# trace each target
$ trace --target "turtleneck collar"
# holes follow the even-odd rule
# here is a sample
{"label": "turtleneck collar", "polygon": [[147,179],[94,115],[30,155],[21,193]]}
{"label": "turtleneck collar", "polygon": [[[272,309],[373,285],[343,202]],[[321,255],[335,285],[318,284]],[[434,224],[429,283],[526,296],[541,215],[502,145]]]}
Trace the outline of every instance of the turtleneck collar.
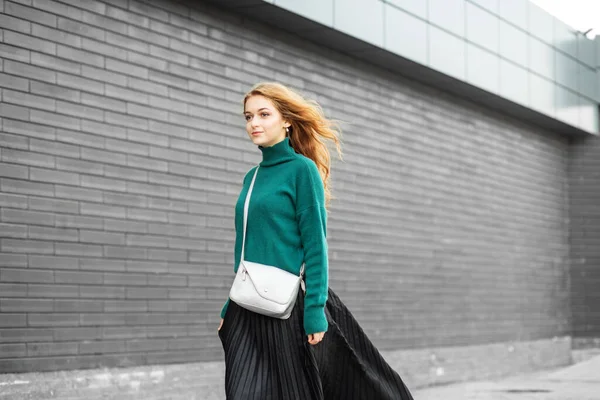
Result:
{"label": "turtleneck collar", "polygon": [[264,167],[279,164],[283,162],[290,161],[296,157],[296,153],[289,141],[289,137],[285,137],[283,141],[279,142],[272,146],[268,147],[258,146],[262,153],[263,159],[260,165]]}

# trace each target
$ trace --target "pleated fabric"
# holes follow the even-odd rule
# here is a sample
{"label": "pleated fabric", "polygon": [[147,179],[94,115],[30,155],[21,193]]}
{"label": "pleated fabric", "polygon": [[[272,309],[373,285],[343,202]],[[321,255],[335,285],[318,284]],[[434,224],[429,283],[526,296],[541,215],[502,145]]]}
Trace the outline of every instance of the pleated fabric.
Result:
{"label": "pleated fabric", "polygon": [[228,400],[413,400],[412,396],[400,377],[383,358],[347,308],[330,288],[325,312],[330,326],[322,342],[314,346],[309,344],[303,330],[303,293],[299,293],[292,315],[286,320],[267,317],[245,309],[230,300],[219,335],[223,345],[226,366],[225,391]]}

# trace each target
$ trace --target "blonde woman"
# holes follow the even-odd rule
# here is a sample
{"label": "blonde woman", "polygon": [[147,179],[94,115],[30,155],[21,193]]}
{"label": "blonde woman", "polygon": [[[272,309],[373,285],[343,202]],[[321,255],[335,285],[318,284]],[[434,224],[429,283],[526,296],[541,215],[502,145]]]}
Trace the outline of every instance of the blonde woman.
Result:
{"label": "blonde woman", "polygon": [[[330,154],[325,142],[332,141],[341,157],[340,142],[335,124],[325,118],[320,106],[279,83],[259,83],[249,91],[243,101],[247,135],[260,150],[262,155],[249,203],[244,251],[245,260],[279,267],[299,276],[303,263],[306,292],[299,291],[291,316],[287,319],[272,318],[246,309],[228,299],[221,312],[221,322],[218,330],[225,354],[226,374],[225,385],[227,400],[323,400],[327,399],[402,400],[413,398],[399,376],[384,360],[348,310],[328,286],[328,253],[326,237],[327,209],[330,202]],[[236,231],[234,272],[237,272],[241,256],[245,199],[257,166],[246,174],[235,210],[235,225]]]}

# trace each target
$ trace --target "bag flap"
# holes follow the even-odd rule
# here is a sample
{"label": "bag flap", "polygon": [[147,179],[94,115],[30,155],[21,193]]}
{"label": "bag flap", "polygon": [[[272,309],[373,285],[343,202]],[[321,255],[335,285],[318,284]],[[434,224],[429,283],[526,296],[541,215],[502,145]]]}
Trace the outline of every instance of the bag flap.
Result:
{"label": "bag flap", "polygon": [[263,264],[246,261],[242,261],[241,264],[246,270],[251,281],[259,295],[267,300],[284,305],[289,303],[292,297],[296,295],[300,277],[276,267]]}

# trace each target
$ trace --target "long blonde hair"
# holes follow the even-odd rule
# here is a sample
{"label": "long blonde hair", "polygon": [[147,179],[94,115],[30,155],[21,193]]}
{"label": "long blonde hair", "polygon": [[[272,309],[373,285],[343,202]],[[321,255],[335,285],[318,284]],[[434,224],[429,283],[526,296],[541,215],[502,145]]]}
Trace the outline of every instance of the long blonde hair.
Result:
{"label": "long blonde hair", "polygon": [[290,143],[296,152],[305,156],[314,161],[320,173],[324,185],[326,205],[328,207],[332,198],[330,187],[330,176],[331,156],[325,141],[333,142],[336,148],[338,156],[342,159],[341,143],[339,138],[340,130],[337,122],[326,118],[321,107],[316,101],[306,99],[300,94],[277,82],[261,82],[252,87],[243,100],[244,107],[250,96],[260,95],[270,100],[282,115],[282,118],[291,124],[288,135]]}

